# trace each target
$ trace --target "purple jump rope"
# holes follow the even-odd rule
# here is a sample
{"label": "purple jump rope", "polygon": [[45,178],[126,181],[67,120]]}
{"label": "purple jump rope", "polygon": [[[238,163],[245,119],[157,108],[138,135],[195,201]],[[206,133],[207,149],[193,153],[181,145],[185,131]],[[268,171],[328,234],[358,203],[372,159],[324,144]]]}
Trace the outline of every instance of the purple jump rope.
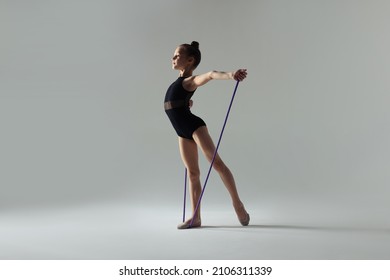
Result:
{"label": "purple jump rope", "polygon": [[[219,138],[209,169],[205,181],[203,188],[195,209],[195,213],[197,212],[200,206],[201,200],[203,196],[213,165],[217,154],[224,131],[230,112],[236,93],[239,83],[239,81],[237,81],[234,90],[230,103],[221,132]],[[183,222],[185,222],[186,197],[187,181],[187,169],[185,169],[185,174],[184,195],[183,216]],[[194,217],[193,217],[190,224],[189,224],[188,228],[192,227],[194,221]]]}

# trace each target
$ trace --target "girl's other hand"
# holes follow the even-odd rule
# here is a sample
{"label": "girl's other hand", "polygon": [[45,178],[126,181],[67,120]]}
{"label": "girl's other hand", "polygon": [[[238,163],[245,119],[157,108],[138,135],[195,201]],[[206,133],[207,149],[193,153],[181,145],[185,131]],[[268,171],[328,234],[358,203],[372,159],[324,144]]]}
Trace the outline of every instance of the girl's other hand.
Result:
{"label": "girl's other hand", "polygon": [[247,69],[240,69],[236,71],[233,74],[233,76],[234,80],[242,82],[240,81],[242,81],[246,78],[247,74]]}

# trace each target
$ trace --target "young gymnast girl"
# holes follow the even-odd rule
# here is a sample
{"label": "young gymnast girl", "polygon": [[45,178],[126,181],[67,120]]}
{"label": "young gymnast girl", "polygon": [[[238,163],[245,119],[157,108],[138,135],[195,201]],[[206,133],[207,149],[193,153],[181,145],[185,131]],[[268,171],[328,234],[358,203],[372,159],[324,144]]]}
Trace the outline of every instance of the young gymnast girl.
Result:
{"label": "young gymnast girl", "polygon": [[[180,153],[185,166],[188,171],[190,190],[190,194],[193,216],[188,220],[178,225],[178,229],[184,229],[201,226],[201,219],[200,208],[195,212],[198,201],[202,191],[200,179],[200,175],[198,159],[198,147],[201,149],[207,160],[211,162],[216,148],[209,133],[205,123],[202,119],[191,113],[190,108],[192,104],[191,98],[197,88],[204,85],[213,79],[220,80],[226,80],[233,79],[239,81],[245,80],[247,73],[246,69],[242,69],[232,72],[213,71],[199,75],[193,75],[193,72],[199,64],[201,60],[201,55],[198,42],[193,41],[191,44],[183,44],[177,47],[172,58],[172,68],[179,71],[180,74],[177,80],[169,87],[165,96],[164,108],[178,136]],[[233,205],[239,221],[244,227],[249,224],[250,217],[239,197],[234,178],[230,170],[224,163],[217,153],[213,166],[220,176],[231,197]]]}

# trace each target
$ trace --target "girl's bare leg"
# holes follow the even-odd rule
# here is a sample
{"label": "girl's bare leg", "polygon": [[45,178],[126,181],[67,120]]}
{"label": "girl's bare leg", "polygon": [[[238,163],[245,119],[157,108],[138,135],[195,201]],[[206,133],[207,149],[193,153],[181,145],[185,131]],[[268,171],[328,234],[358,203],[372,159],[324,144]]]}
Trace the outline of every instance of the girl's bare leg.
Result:
{"label": "girl's bare leg", "polygon": [[[239,197],[234,178],[230,170],[224,163],[217,153],[213,166],[214,168],[219,174],[231,197],[233,205],[239,220],[243,225],[247,225],[249,222],[249,216],[245,209],[245,208]],[[193,133],[193,137],[196,143],[201,149],[207,159],[211,162],[215,152],[215,146],[210,135],[206,126],[202,126]]]}
{"label": "girl's bare leg", "polygon": [[192,208],[193,216],[188,220],[178,226],[179,229],[183,229],[188,228],[191,222],[194,216],[194,221],[191,227],[199,227],[201,224],[200,206],[195,214],[195,209],[201,193],[200,173],[199,169],[197,144],[192,140],[187,139],[179,137],[179,147],[181,156],[184,163],[187,169],[189,181],[190,191],[190,196]]}

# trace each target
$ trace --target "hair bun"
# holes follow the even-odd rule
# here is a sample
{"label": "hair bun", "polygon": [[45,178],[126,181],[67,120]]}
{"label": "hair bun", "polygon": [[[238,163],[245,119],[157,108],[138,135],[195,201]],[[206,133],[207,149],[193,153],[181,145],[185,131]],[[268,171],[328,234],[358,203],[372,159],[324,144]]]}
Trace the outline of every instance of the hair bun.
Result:
{"label": "hair bun", "polygon": [[194,48],[199,49],[199,43],[196,41],[192,41],[191,46],[196,47]]}

